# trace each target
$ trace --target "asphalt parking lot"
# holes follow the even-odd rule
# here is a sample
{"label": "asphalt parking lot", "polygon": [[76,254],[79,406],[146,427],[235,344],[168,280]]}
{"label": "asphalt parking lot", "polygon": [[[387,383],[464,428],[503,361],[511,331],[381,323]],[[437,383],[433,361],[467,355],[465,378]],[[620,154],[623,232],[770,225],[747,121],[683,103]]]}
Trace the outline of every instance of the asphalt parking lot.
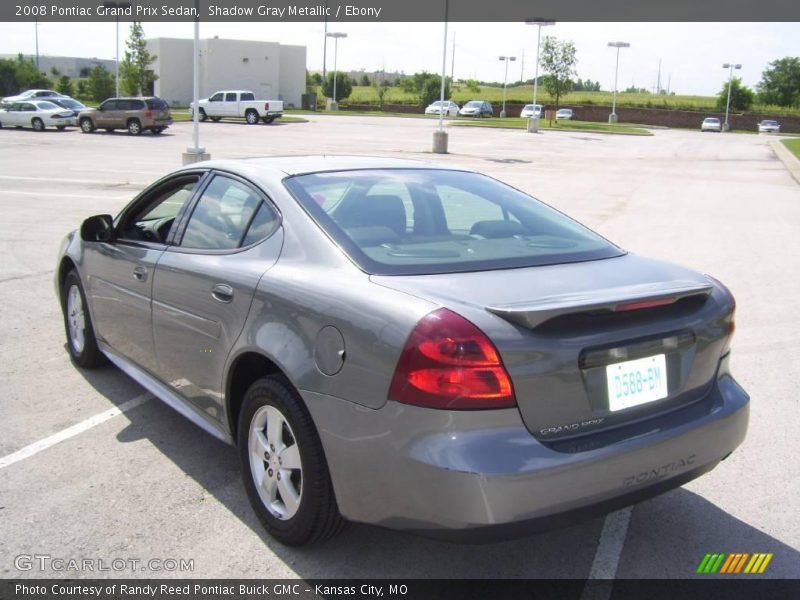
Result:
{"label": "asphalt parking lot", "polygon": [[[770,552],[775,554],[763,577],[800,578],[800,414],[797,389],[800,378],[800,320],[796,303],[800,295],[800,188],[773,153],[764,136],[659,130],[650,138],[559,132],[532,135],[517,131],[452,127],[449,155],[435,158],[443,163],[477,169],[518,187],[570,214],[630,251],[679,262],[725,281],[737,298],[737,328],[733,345],[733,373],[752,397],[748,440],[714,471],[684,487],[620,513],[529,538],[490,546],[460,546],[355,524],[335,539],[307,549],[286,548],[268,538],[255,518],[241,485],[235,453],[153,398],[113,366],[81,373],[68,360],[60,312],[52,281],[59,242],[88,215],[116,212],[146,185],[180,164],[181,154],[190,143],[191,123],[178,123],[158,136],[0,129],[0,316],[0,379],[4,393],[0,408],[0,577],[348,577],[527,577],[585,578],[589,575],[629,578],[690,578],[706,552]],[[310,153],[369,154],[428,159],[435,122],[400,118],[321,116],[304,123],[252,126],[236,123],[202,124],[202,142],[214,158]],[[20,554],[105,561],[193,559],[194,571],[124,569],[104,571],[63,571],[18,563]],[[5,466],[2,458],[78,424],[81,433]]]}

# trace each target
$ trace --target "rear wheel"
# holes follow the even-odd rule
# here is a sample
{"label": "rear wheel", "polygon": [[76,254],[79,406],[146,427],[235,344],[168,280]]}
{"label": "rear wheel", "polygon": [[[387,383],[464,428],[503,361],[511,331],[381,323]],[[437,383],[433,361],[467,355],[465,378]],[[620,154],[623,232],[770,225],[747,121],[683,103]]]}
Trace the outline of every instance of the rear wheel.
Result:
{"label": "rear wheel", "polygon": [[80,122],[80,128],[83,133],[92,133],[95,129],[91,119],[87,118],[83,118]]}
{"label": "rear wheel", "polygon": [[270,124],[274,122],[275,118],[274,116],[268,116],[262,118],[263,122],[267,124]]}
{"label": "rear wheel", "polygon": [[287,545],[298,546],[328,538],[339,532],[346,523],[339,513],[325,457],[315,426],[299,395],[283,376],[270,376],[257,380],[246,393],[239,418],[238,429],[238,446],[241,470],[248,498],[266,530],[277,540]]}
{"label": "rear wheel", "polygon": [[248,124],[257,124],[259,120],[259,116],[257,110],[250,109],[245,112],[245,117]]}
{"label": "rear wheel", "polygon": [[76,271],[72,270],[67,274],[62,289],[62,306],[69,354],[74,363],[83,368],[92,368],[102,365],[107,361],[98,348],[93,328],[86,304],[84,291],[79,277]]}
{"label": "rear wheel", "polygon": [[43,131],[45,128],[43,121],[39,118],[34,118],[31,123],[32,127],[35,131]]}
{"label": "rear wheel", "polygon": [[137,119],[130,119],[127,124],[128,132],[132,135],[137,136],[142,133],[142,127],[140,121]]}

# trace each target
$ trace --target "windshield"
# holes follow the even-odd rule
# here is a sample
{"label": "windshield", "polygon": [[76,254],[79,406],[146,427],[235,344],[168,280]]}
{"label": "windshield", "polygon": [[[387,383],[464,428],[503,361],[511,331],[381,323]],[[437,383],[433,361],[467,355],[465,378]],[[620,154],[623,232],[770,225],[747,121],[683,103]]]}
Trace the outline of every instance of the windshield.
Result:
{"label": "windshield", "polygon": [[71,99],[59,99],[58,103],[68,108],[74,109],[85,108],[85,105],[75,100]]}
{"label": "windshield", "polygon": [[707,118],[706,117],[705,122],[710,123],[718,123],[719,121],[719,119],[715,118]]}
{"label": "windshield", "polygon": [[776,126],[777,124],[777,122],[776,121],[766,120],[762,122],[763,125],[770,126]]}
{"label": "windshield", "polygon": [[470,107],[477,108],[481,106],[483,102],[479,101],[470,101],[464,106],[466,107]]}
{"label": "windshield", "polygon": [[618,256],[622,251],[585,227],[537,200],[490,178],[474,173],[444,170],[391,169],[332,172],[291,177],[284,181],[288,189],[318,224],[362,270],[372,274],[401,275],[474,271],[573,262]]}

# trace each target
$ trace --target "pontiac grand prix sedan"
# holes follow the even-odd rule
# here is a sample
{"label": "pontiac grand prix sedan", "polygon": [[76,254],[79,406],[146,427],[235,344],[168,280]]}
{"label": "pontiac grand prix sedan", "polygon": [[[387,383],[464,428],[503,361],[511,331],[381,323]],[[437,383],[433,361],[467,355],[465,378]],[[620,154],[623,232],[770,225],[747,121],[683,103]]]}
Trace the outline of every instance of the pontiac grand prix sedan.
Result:
{"label": "pontiac grand prix sedan", "polygon": [[749,398],[729,372],[735,302],[729,291],[713,278],[685,268],[631,254],[528,195],[481,174],[413,161],[351,157],[285,157],[205,162],[183,168],[152,184],[116,216],[92,216],[63,241],[55,281],[64,314],[69,354],[79,367],[94,367],[107,359],[201,428],[238,448],[245,488],[256,513],[270,534],[285,544],[300,545],[333,535],[349,520],[459,540],[502,539],[615,509],[679,486],[713,468],[742,442],[747,428]]}

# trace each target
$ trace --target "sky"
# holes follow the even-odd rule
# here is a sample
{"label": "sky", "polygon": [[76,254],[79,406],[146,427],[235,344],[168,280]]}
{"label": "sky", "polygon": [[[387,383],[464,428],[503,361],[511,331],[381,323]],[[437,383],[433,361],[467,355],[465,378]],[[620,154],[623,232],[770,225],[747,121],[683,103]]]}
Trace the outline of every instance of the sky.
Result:
{"label": "sky", "polygon": [[[559,23],[543,29],[543,34],[576,43],[578,77],[600,82],[603,89],[613,89],[615,50],[606,46],[609,41],[628,41],[632,47],[620,50],[619,90],[632,86],[654,89],[661,60],[661,86],[679,94],[713,95],[719,92],[728,75],[722,64],[727,62],[742,63],[742,70],[736,72],[747,86],[755,87],[769,62],[783,57],[800,55],[800,23]],[[330,23],[327,30],[346,32],[348,37],[339,41],[337,64],[339,70],[441,72],[444,25],[440,23]],[[497,58],[501,55],[516,56],[517,61],[509,64],[508,81],[533,78],[537,28],[520,23],[450,23],[448,35],[447,75],[451,71],[452,45],[455,36],[454,78],[503,82],[504,64]],[[199,36],[270,41],[307,46],[307,69],[321,71],[323,59],[323,23],[239,23],[201,22]],[[115,23],[39,23],[39,53],[45,55],[114,58]],[[35,24],[0,22],[0,54],[21,52],[32,55],[35,51]],[[193,37],[193,23],[143,22],[146,37]],[[130,24],[120,23],[121,53]],[[327,66],[333,69],[333,41],[329,40]]]}

